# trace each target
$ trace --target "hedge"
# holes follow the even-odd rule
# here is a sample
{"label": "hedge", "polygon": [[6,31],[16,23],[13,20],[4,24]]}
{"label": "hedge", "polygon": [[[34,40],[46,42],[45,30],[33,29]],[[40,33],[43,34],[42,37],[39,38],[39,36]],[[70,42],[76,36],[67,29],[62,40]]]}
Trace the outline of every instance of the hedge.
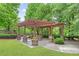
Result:
{"label": "hedge", "polygon": [[17,37],[16,34],[0,34],[0,38],[7,39],[11,38],[14,39]]}

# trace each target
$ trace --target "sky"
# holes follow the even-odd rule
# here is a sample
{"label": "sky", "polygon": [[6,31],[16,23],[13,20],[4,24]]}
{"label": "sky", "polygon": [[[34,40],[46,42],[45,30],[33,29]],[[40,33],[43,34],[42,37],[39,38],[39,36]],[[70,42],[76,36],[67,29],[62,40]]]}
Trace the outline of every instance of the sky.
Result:
{"label": "sky", "polygon": [[26,19],[24,18],[26,11],[26,9],[28,5],[27,3],[21,3],[19,8],[19,12],[18,17],[20,18],[20,22],[24,21]]}

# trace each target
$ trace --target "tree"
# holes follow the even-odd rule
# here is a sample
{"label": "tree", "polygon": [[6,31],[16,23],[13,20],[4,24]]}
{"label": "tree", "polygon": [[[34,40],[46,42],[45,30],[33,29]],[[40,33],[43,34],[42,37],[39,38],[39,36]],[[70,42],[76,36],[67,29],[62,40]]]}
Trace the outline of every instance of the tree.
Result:
{"label": "tree", "polygon": [[4,4],[0,4],[0,26],[3,26],[4,27],[9,31],[15,27],[17,23],[18,19],[17,14],[18,16],[18,10],[19,4],[6,3]]}
{"label": "tree", "polygon": [[[25,17],[29,19],[32,19],[30,18],[35,19],[40,19],[41,20],[46,19],[50,21],[64,22],[65,26],[64,31],[65,35],[68,36],[79,35],[79,27],[78,29],[79,25],[78,27],[79,20],[78,22],[79,18],[79,4],[77,4],[69,3],[71,4],[67,3],[59,3],[55,4],[57,3],[49,4],[45,4],[41,3],[43,4],[29,4],[28,7],[26,14],[26,16]],[[53,19],[56,18],[56,20]]]}

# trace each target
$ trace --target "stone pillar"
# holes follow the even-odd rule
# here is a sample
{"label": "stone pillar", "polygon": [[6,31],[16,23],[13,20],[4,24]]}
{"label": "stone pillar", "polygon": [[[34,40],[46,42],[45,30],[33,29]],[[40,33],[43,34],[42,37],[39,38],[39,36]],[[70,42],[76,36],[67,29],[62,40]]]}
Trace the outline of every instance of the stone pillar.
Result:
{"label": "stone pillar", "polygon": [[25,42],[27,42],[27,38],[25,34],[23,37],[23,42],[27,43]]}
{"label": "stone pillar", "polygon": [[38,44],[38,40],[37,37],[33,37],[32,41],[32,45],[35,46],[39,45]]}
{"label": "stone pillar", "polygon": [[32,44],[33,46],[37,46],[38,45],[38,41],[36,29],[35,27],[33,33]]}
{"label": "stone pillar", "polygon": [[42,35],[41,28],[38,28],[38,33],[37,34],[38,40],[41,40],[42,39]]}

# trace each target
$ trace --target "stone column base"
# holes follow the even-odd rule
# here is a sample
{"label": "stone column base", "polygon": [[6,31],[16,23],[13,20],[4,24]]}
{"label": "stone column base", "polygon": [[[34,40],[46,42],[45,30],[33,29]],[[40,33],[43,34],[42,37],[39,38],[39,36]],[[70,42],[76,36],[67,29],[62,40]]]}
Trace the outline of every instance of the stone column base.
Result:
{"label": "stone column base", "polygon": [[53,38],[52,35],[49,35],[49,38],[50,42],[53,42]]}
{"label": "stone column base", "polygon": [[23,42],[23,36],[21,36],[21,40],[19,41]]}
{"label": "stone column base", "polygon": [[21,36],[19,34],[17,37],[17,40],[21,40]]}
{"label": "stone column base", "polygon": [[36,36],[39,38],[36,39],[41,40],[42,40],[42,36],[40,35]]}
{"label": "stone column base", "polygon": [[33,37],[32,41],[32,45],[35,46],[39,45],[38,44],[38,38],[37,37]]}
{"label": "stone column base", "polygon": [[38,44],[38,40],[32,40],[32,44],[33,46],[37,46]]}
{"label": "stone column base", "polygon": [[25,36],[23,36],[23,42],[27,42],[27,37]]}

